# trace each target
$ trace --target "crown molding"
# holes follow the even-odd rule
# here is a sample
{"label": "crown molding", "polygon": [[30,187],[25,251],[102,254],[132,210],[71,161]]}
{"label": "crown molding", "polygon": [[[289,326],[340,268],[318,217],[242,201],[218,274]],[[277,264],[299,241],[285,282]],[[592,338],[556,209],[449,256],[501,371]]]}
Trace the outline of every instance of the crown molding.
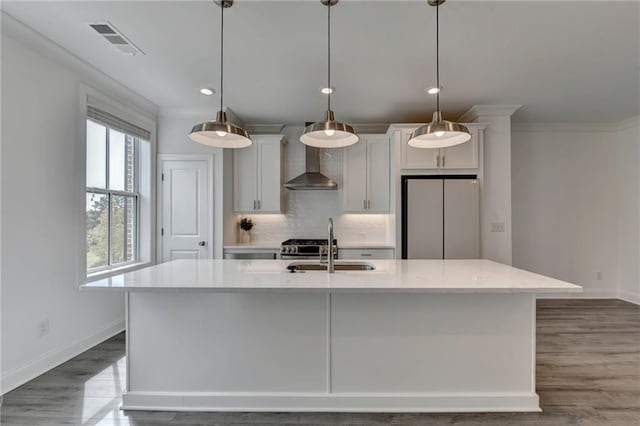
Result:
{"label": "crown molding", "polygon": [[244,128],[251,134],[254,135],[254,134],[273,135],[281,134],[285,126],[285,125],[281,123],[275,124],[246,124]]}
{"label": "crown molding", "polygon": [[481,117],[492,116],[512,116],[523,105],[474,105],[459,118],[458,122],[471,122]]}
{"label": "crown molding", "polygon": [[385,134],[387,131],[390,125],[389,123],[377,123],[355,124],[352,123],[352,125],[357,132],[364,134]]}

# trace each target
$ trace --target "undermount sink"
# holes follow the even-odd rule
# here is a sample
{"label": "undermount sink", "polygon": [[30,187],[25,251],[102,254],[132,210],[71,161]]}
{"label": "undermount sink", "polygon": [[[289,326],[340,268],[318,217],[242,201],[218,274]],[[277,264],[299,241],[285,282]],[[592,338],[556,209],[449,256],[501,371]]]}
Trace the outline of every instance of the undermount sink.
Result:
{"label": "undermount sink", "polygon": [[[327,271],[328,267],[327,263],[309,262],[293,262],[286,267],[291,272],[318,271]],[[334,265],[336,271],[372,271],[376,269],[374,264],[363,262],[336,262]]]}

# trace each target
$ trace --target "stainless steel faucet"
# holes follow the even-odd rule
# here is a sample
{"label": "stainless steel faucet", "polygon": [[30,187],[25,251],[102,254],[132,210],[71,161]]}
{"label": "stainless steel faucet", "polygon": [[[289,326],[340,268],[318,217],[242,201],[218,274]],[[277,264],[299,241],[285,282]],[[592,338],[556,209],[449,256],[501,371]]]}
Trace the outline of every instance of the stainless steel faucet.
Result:
{"label": "stainless steel faucet", "polygon": [[327,269],[328,273],[335,273],[334,256],[333,250],[334,230],[333,219],[329,217],[328,222],[328,247],[327,256],[328,262]]}

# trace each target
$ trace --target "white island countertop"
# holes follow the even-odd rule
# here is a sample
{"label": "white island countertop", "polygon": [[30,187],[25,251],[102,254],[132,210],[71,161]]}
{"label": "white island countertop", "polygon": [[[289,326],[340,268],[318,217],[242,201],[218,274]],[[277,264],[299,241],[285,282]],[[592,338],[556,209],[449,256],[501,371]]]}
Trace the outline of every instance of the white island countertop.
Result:
{"label": "white island countertop", "polygon": [[375,265],[375,271],[339,271],[333,274],[320,271],[291,273],[285,268],[292,262],[283,260],[177,260],[108,278],[96,280],[80,287],[84,290],[139,291],[154,291],[271,292],[294,292],[369,293],[375,292],[398,293],[555,293],[582,292],[582,287],[562,281],[487,260],[374,260],[367,262]]}

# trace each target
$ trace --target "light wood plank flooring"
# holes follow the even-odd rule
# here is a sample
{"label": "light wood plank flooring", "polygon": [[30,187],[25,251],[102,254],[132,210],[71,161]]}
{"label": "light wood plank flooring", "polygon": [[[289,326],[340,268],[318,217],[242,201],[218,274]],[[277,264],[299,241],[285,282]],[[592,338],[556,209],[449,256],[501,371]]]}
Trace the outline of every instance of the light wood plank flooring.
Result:
{"label": "light wood plank flooring", "polygon": [[328,413],[184,413],[162,412],[124,412],[119,410],[120,396],[125,380],[124,335],[118,335],[15,390],[5,395],[0,417],[2,425],[155,425],[446,425],[501,425],[518,426],[539,425],[560,426],[564,425],[629,426],[640,425],[640,306],[614,300],[545,300],[538,303],[538,338],[537,385],[544,413],[476,414],[350,414]]}

